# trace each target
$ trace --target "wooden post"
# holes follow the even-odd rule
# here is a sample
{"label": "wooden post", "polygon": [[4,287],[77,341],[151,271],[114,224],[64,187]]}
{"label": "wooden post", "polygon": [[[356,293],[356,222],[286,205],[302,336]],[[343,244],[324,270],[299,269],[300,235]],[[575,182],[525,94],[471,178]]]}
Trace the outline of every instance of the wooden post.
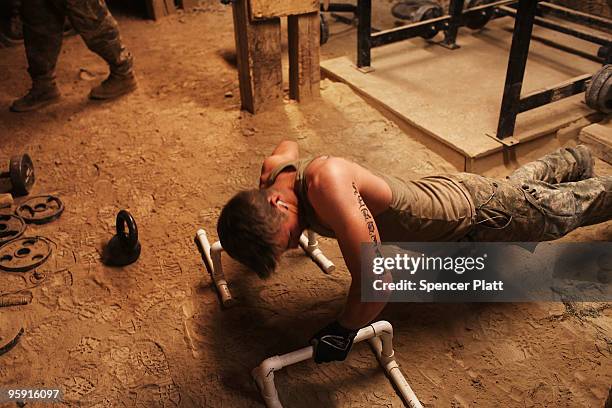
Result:
{"label": "wooden post", "polygon": [[283,99],[282,80],[280,18],[276,18],[260,21],[251,21],[249,17],[249,9],[248,0],[236,0],[233,4],[233,11],[236,47],[242,108],[252,113],[256,113],[264,107],[278,103]]}
{"label": "wooden post", "polygon": [[163,17],[172,14],[176,12],[176,8],[174,4],[174,0],[146,0],[146,6],[148,15],[150,19],[158,20]]}
{"label": "wooden post", "polygon": [[199,5],[199,1],[197,0],[180,0],[180,6],[185,10],[189,10],[198,6]]}
{"label": "wooden post", "polygon": [[320,38],[320,22],[319,11],[312,13],[288,16],[288,38],[289,60],[289,80],[290,98],[300,101],[307,100],[320,95],[320,68],[319,64]]}
{"label": "wooden post", "polygon": [[149,18],[154,20],[158,20],[166,15],[165,4],[163,0],[147,0],[146,5]]}

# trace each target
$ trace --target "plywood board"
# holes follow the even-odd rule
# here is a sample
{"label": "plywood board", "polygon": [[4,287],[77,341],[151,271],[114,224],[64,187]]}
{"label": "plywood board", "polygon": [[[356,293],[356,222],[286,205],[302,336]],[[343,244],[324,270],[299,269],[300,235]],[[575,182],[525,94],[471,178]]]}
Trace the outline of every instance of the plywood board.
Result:
{"label": "plywood board", "polygon": [[[321,65],[323,72],[334,79],[344,81],[369,100],[406,121],[413,127],[457,151],[468,158],[481,158],[503,150],[504,146],[495,138],[512,35],[511,31],[513,20],[500,19],[489,23],[486,30],[477,32],[461,30],[458,40],[462,48],[452,51],[420,39],[399,42],[374,49],[372,53],[373,72],[364,73],[355,67],[354,58],[344,57],[323,61]],[[535,90],[548,87],[580,75],[594,72],[601,66],[595,62],[563,52],[537,41],[532,41],[523,90],[523,96]],[[548,135],[569,124],[595,113],[584,104],[584,93],[518,115],[515,137],[523,143]],[[597,54],[597,47],[536,26],[534,30],[535,35],[591,53]]]}
{"label": "plywood board", "polygon": [[602,160],[612,165],[612,121],[605,124],[593,124],[582,129],[580,135],[580,140],[584,143],[588,144],[591,148],[594,155],[598,157]]}
{"label": "plywood board", "polygon": [[319,10],[319,0],[285,0],[281,1],[275,0],[250,0],[250,15],[253,20],[263,20],[278,17],[282,17],[292,15],[311,13]]}

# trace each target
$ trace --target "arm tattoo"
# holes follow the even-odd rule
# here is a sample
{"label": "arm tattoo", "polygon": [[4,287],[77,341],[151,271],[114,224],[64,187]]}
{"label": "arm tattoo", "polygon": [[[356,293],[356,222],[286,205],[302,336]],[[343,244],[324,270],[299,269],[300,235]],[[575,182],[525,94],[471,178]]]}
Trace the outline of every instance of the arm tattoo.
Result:
{"label": "arm tattoo", "polygon": [[375,253],[377,257],[382,257],[378,240],[376,237],[376,230],[374,221],[372,216],[362,197],[361,196],[355,183],[353,181],[352,185],[354,194],[357,200],[359,207],[359,209],[363,216],[367,226],[370,239],[374,248],[375,248]]}

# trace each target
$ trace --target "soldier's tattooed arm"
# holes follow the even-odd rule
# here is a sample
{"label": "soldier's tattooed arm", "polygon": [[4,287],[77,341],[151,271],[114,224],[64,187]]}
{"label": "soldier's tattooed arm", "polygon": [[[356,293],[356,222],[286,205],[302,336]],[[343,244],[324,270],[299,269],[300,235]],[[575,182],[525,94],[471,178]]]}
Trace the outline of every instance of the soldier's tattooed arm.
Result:
{"label": "soldier's tattooed arm", "polygon": [[[319,172],[316,182],[309,186],[308,197],[319,218],[333,229],[352,280],[344,309],[338,320],[344,327],[354,329],[363,327],[373,320],[385,306],[385,302],[371,303],[361,303],[361,286],[364,279],[369,280],[380,279],[371,272],[362,274],[361,267],[363,261],[365,265],[372,265],[372,259],[367,259],[362,259],[362,243],[367,243],[374,246],[373,251],[365,251],[369,258],[380,256],[380,238],[375,220],[360,193],[358,182],[353,178],[353,174],[339,162],[335,162],[331,158],[325,170]],[[391,274],[386,274],[382,279],[391,281]]]}
{"label": "soldier's tattooed arm", "polygon": [[352,185],[354,195],[357,199],[360,211],[366,224],[368,230],[370,241],[373,247],[374,253],[377,257],[382,257],[380,249],[380,244],[378,236],[377,229],[374,219],[360,194],[355,182],[353,182]]}

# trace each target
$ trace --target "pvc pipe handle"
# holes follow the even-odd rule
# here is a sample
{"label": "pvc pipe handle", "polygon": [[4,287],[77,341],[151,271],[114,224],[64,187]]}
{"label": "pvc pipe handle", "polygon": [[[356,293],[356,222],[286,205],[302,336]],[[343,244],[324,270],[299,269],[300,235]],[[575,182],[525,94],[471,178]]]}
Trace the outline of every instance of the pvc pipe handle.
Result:
{"label": "pvc pipe handle", "polygon": [[308,233],[308,237],[304,233],[300,237],[299,243],[302,248],[311,258],[323,271],[323,272],[328,274],[332,273],[335,269],[335,265],[328,259],[318,247],[316,239],[315,238],[314,242],[308,238],[314,237],[309,230]]}
{"label": "pvc pipe handle", "polygon": [[214,254],[217,262],[213,262],[213,257],[211,253],[212,249],[207,237],[206,231],[200,228],[197,232],[197,239],[202,249],[204,256],[204,260],[207,265],[207,267],[223,306],[227,308],[235,304],[235,301],[230,292],[227,281],[224,278],[223,272],[220,266],[220,252],[222,249],[219,244],[215,243],[213,246],[215,250]]}
{"label": "pvc pipe handle", "polygon": [[[398,389],[404,401],[412,408],[424,408],[403,375],[395,359],[392,344],[393,329],[390,323],[386,321],[378,321],[358,331],[354,344],[368,339],[380,363]],[[282,408],[274,382],[274,372],[293,364],[313,358],[314,347],[310,346],[282,355],[268,358],[251,372],[259,388],[267,408]],[[386,351],[390,355],[383,355]]]}
{"label": "pvc pipe handle", "polygon": [[206,234],[205,230],[199,229],[196,234],[197,239],[203,254],[207,269],[212,277],[214,274],[214,269],[212,260],[211,255],[211,247]]}
{"label": "pvc pipe handle", "polygon": [[397,363],[393,357],[389,358],[382,355],[383,349],[383,344],[380,337],[374,337],[369,339],[369,342],[381,365],[382,365],[392,381],[396,386],[405,402],[408,403],[409,408],[424,408],[402,373]]}
{"label": "pvc pipe handle", "polygon": [[[273,359],[278,358],[276,361],[281,367],[274,367],[274,371],[277,371],[285,367],[307,360],[312,359],[314,355],[314,346],[308,346],[292,352],[277,356],[272,357]],[[353,342],[358,343],[376,336],[374,328],[371,325],[359,330]]]}

